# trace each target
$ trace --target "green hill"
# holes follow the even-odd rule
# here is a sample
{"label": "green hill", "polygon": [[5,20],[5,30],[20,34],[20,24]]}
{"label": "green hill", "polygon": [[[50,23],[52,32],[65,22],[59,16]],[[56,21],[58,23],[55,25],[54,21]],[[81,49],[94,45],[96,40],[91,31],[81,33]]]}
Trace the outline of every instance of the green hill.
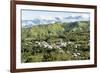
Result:
{"label": "green hill", "polygon": [[25,62],[36,62],[53,61],[59,61],[76,60],[85,60],[90,59],[89,53],[90,53],[89,49],[90,45],[89,46],[90,34],[90,26],[89,21],[78,21],[76,22],[65,23],[57,22],[50,24],[40,25],[36,25],[29,27],[22,27],[21,36],[21,52],[22,60],[20,61]]}

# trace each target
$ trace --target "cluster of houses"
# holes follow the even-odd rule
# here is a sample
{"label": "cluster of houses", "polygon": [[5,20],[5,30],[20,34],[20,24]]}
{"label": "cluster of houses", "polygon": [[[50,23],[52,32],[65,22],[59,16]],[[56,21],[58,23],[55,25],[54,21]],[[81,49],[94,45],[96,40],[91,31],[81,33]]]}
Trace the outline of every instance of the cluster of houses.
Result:
{"label": "cluster of houses", "polygon": [[58,40],[54,43],[49,43],[45,41],[40,41],[42,42],[38,41],[35,41],[34,47],[35,46],[37,46],[47,48],[51,49],[55,48],[60,49],[63,47],[66,47],[66,45],[71,44],[71,45],[75,45],[75,48],[79,48],[78,47],[82,45],[80,44],[75,44],[74,42],[70,42],[69,40],[69,42],[65,42],[61,40]]}
{"label": "cluster of houses", "polygon": [[59,49],[59,52],[64,53],[66,52],[61,48],[66,47],[67,47],[68,44],[73,45],[74,45],[74,48],[76,48],[74,53],[73,51],[73,56],[76,57],[82,55],[78,52],[77,48],[81,46],[81,44],[76,44],[73,42],[67,41],[69,42],[65,42],[61,40],[57,40],[55,43],[51,43],[44,41],[35,41],[34,46],[48,48],[48,49],[52,49],[56,48],[54,49]]}
{"label": "cluster of houses", "polygon": [[[70,45],[68,44],[73,45],[74,45],[74,48],[75,52],[74,50],[72,54],[74,58],[75,57],[81,56],[81,54],[78,50],[77,48],[81,46],[81,44],[77,44],[74,42],[70,42],[72,41],[65,42],[61,40],[57,40],[55,43],[51,43],[44,41],[39,42],[41,41],[35,41],[34,47],[35,46],[37,46],[46,48],[50,49],[54,49],[54,48],[59,50],[60,53],[65,53],[65,51],[61,48],[66,47],[68,46],[66,45]],[[76,48],[76,49],[75,50],[75,48]],[[69,52],[70,54],[70,51]]]}
{"label": "cluster of houses", "polygon": [[35,44],[35,46],[38,46],[51,49],[55,48],[60,49],[63,47],[66,47],[67,43],[66,42],[62,42],[62,40],[58,40],[60,41],[56,41],[55,43],[49,43],[45,41],[39,42],[41,41],[36,41]]}

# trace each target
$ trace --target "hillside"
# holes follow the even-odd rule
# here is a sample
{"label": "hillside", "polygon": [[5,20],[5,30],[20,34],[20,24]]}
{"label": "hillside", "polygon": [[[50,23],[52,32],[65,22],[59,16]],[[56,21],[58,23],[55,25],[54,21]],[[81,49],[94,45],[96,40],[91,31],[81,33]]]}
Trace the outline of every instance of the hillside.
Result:
{"label": "hillside", "polygon": [[89,59],[89,38],[90,40],[89,35],[90,37],[89,30],[90,32],[89,28],[90,26],[89,21],[77,21],[75,22],[57,22],[43,25],[42,23],[42,25],[38,25],[37,23],[37,25],[27,26],[22,27],[22,39],[21,37],[22,41],[22,62],[33,62],[50,61],[57,61],[74,60],[82,60]]}

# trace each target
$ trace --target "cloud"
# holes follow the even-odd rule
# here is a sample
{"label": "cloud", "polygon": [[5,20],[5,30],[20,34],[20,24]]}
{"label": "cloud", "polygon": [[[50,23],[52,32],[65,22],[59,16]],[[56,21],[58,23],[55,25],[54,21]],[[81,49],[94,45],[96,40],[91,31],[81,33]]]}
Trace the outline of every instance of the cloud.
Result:
{"label": "cloud", "polygon": [[45,24],[57,22],[69,22],[82,21],[86,21],[90,20],[90,16],[89,13],[85,13],[73,12],[66,12],[68,11],[65,12],[61,11],[63,12],[59,11],[61,12],[57,11],[59,12],[53,11],[36,11],[32,10],[34,11],[22,11],[22,21],[26,20],[24,21],[26,22],[22,22],[22,25],[26,25],[30,24],[35,25],[41,24]]}

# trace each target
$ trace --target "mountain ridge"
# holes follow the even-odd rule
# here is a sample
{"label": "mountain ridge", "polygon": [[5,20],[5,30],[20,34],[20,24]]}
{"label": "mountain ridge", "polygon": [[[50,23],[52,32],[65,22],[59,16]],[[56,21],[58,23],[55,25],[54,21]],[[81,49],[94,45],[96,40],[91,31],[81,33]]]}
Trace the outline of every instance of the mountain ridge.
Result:
{"label": "mountain ridge", "polygon": [[81,16],[66,16],[68,17],[64,17],[60,18],[62,17],[58,17],[46,18],[34,18],[30,20],[22,20],[21,23],[22,21],[22,26],[29,25],[38,25],[47,24],[51,24],[57,22],[63,23],[66,22],[67,23],[79,21],[89,21],[89,20]]}

